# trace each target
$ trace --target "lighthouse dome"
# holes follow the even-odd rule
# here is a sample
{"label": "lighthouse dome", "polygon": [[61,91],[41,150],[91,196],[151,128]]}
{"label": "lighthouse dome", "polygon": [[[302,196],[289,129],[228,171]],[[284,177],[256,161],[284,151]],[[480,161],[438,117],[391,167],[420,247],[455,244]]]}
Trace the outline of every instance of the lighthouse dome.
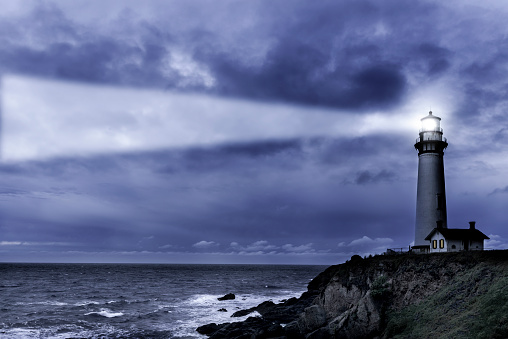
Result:
{"label": "lighthouse dome", "polygon": [[431,110],[430,112],[429,110],[429,114],[425,117],[421,119],[422,124],[422,128],[420,132],[433,132],[435,131],[442,132],[440,125],[441,118],[438,117],[433,115]]}

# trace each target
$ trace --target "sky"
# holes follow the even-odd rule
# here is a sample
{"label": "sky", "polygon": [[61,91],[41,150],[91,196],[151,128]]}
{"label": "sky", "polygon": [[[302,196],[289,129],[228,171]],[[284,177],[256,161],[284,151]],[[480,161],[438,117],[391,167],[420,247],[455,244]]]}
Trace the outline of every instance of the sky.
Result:
{"label": "sky", "polygon": [[0,200],[0,262],[80,262],[333,264],[343,262],[355,254],[366,256],[394,248],[409,248],[414,237],[418,156],[414,146],[421,120],[430,110],[439,117],[449,145],[444,154],[449,228],[466,228],[472,219],[489,238],[486,248],[507,248],[508,164],[508,7],[504,0],[462,1],[343,0],[339,1],[263,0],[121,1],[117,0],[29,1],[0,0],[0,95],[1,107]]}

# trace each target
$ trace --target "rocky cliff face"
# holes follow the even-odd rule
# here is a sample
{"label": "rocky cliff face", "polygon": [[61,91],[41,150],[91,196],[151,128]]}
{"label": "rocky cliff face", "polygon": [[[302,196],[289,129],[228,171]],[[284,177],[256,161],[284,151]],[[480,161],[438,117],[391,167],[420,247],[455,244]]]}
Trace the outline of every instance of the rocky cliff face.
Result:
{"label": "rocky cliff face", "polygon": [[282,304],[265,303],[244,312],[258,311],[262,317],[250,318],[246,322],[217,325],[206,333],[214,338],[375,338],[465,337],[477,338],[508,337],[508,251],[489,251],[417,255],[403,254],[392,256],[381,256],[365,259],[355,256],[346,263],[329,267],[309,284],[308,291],[297,300],[290,300]]}

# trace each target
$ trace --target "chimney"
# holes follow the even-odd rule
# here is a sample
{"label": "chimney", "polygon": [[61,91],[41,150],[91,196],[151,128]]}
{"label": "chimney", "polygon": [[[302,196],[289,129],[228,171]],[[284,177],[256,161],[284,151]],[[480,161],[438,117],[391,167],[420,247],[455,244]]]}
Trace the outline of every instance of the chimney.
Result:
{"label": "chimney", "polygon": [[475,228],[475,223],[477,222],[473,221],[470,221],[469,224],[470,225],[469,229],[474,230]]}
{"label": "chimney", "polygon": [[443,227],[443,222],[442,220],[438,220],[437,222],[436,220],[436,225],[437,229],[442,229]]}

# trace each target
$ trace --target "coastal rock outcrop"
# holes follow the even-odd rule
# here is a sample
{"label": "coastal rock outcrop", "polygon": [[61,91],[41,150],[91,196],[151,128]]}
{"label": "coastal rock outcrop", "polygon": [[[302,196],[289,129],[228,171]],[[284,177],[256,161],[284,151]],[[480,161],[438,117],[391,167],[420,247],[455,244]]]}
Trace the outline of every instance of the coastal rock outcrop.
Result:
{"label": "coastal rock outcrop", "polygon": [[231,293],[229,293],[227,294],[222,297],[216,298],[220,301],[229,300],[234,300],[236,298],[235,294]]}
{"label": "coastal rock outcrop", "polygon": [[309,283],[307,292],[297,299],[293,298],[281,303],[265,302],[253,308],[236,312],[233,316],[244,316],[256,311],[262,316],[249,318],[243,322],[221,324],[210,327],[216,330],[211,333],[200,332],[214,338],[301,338],[315,339],[336,338],[391,338],[397,336],[406,338],[433,337],[437,338],[449,336],[502,338],[508,336],[508,289],[508,251],[485,251],[420,255],[404,254],[389,256],[379,256],[363,259],[356,257],[346,263],[329,267]]}
{"label": "coastal rock outcrop", "polygon": [[198,327],[197,330],[200,334],[209,335],[210,335],[218,331],[221,327],[219,326],[215,323],[211,323],[209,324],[208,324]]}

